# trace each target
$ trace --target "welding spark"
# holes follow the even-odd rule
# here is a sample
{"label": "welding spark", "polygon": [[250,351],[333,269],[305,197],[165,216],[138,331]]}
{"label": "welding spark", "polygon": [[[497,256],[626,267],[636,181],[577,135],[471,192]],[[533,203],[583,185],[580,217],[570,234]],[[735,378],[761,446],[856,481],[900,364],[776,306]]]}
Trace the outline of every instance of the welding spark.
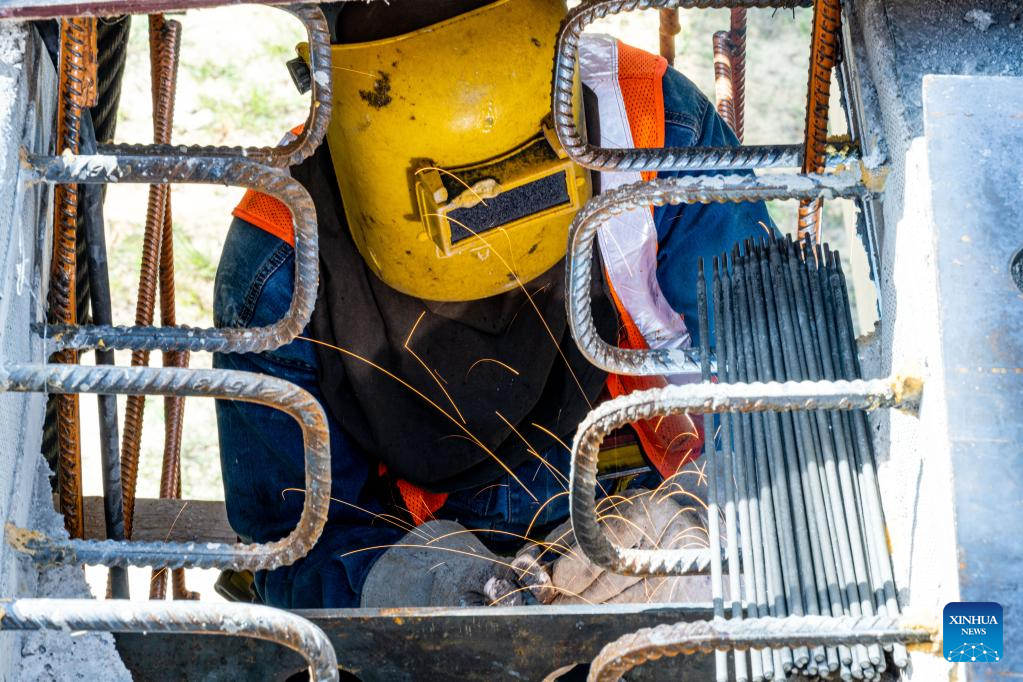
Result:
{"label": "welding spark", "polygon": [[338,346],[304,336],[297,336],[296,338],[330,348],[359,361],[365,363],[396,381],[413,392],[448,419],[467,435],[471,441],[482,449],[499,464],[503,470],[525,490],[531,497],[536,498],[508,466],[489,448],[461,423],[421,391],[388,370],[372,361],[353,352]]}

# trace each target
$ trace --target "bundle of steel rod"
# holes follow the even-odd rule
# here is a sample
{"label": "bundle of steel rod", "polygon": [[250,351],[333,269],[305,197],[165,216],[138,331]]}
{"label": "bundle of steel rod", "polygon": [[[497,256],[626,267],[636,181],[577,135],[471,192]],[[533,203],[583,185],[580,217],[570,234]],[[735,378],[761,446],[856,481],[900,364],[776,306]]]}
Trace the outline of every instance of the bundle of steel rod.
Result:
{"label": "bundle of steel rod", "polygon": [[[864,411],[816,411],[721,414],[717,447],[708,447],[709,481],[716,482],[711,513],[717,518],[723,503],[728,562],[728,590],[720,570],[713,572],[716,614],[748,618],[798,616],[897,617],[898,611],[869,426]],[[771,237],[757,244],[749,241],[717,259],[701,278],[701,330],[710,330],[706,291],[710,291],[716,326],[701,337],[701,354],[708,360],[713,343],[720,383],[861,379],[847,288],[838,253],[820,245]],[[875,645],[751,649],[734,653],[734,680],[767,680],[798,676],[874,680],[890,667],[903,668],[908,662],[905,648],[898,644],[885,648]],[[727,663],[720,654],[717,679],[730,680]]]}

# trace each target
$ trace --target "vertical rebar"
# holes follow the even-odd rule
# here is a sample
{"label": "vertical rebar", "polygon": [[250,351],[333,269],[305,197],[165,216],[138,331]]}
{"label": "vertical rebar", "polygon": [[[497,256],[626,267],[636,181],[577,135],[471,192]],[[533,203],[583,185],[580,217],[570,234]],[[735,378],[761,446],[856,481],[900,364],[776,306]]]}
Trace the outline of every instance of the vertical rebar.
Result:
{"label": "vertical rebar", "polygon": [[734,100],[734,80],[732,61],[732,52],[728,32],[719,31],[714,33],[712,39],[713,53],[715,105],[720,116],[733,131],[737,131],[737,117]]}
{"label": "vertical rebar", "polygon": [[[823,171],[827,133],[832,71],[836,63],[841,22],[841,0],[814,0],[814,8],[805,127],[803,173],[818,173]],[[820,224],[822,199],[800,201],[798,224],[799,236],[812,235],[816,242],[820,242]]]}
{"label": "vertical rebar", "polygon": [[[94,103],[96,72],[96,20],[89,18],[61,19],[57,121],[56,129],[57,153],[79,154],[80,149],[80,127],[83,110]],[[77,258],[78,190],[76,185],[61,185],[54,189],[54,227],[50,285],[48,295],[50,319],[58,323],[75,324],[77,320],[76,292]],[[78,396],[56,397],[57,418],[59,506],[69,533],[74,539],[84,537],[79,408]],[[57,353],[53,360],[65,364],[78,364],[78,352],[68,350]]]}
{"label": "vertical rebar", "polygon": [[735,123],[733,129],[740,143],[744,137],[745,82],[746,60],[747,8],[732,8],[730,16],[730,29],[728,33],[728,39],[731,50],[731,71],[734,117]]}
{"label": "vertical rebar", "polygon": [[660,55],[667,60],[668,64],[674,66],[676,51],[676,37],[681,31],[680,16],[679,9],[661,9],[659,12],[659,47]]}

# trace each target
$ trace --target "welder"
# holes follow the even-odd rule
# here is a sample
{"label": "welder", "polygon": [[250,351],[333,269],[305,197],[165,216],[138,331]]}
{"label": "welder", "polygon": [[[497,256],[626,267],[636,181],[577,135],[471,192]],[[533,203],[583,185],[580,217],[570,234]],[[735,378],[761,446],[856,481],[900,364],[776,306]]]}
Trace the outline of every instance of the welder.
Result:
{"label": "welder", "polygon": [[[571,438],[591,406],[636,387],[637,382],[605,374],[583,359],[567,327],[564,283],[568,226],[591,195],[653,176],[639,173],[592,173],[571,161],[552,130],[551,77],[557,34],[567,8],[558,0],[391,0],[387,3],[341,3],[331,9],[334,110],[325,142],[311,158],[290,170],[314,199],[319,222],[320,284],[313,318],[300,339],[270,353],[214,356],[216,367],[273,374],[305,388],[321,402],[329,419],[332,462],[332,501],[328,523],[315,549],[292,566],[255,575],[255,588],[261,601],[280,607],[436,606],[568,600],[667,600],[678,595],[678,584],[661,593],[636,579],[601,576],[576,549],[566,527]],[[686,347],[696,343],[696,264],[772,227],[763,204],[713,204],[648,208],[617,217],[598,241],[593,311],[603,338],[634,347]],[[586,35],[579,47],[576,120],[591,142],[606,147],[719,147],[739,144],[703,93],[662,59],[603,35]],[[228,519],[243,541],[267,542],[281,538],[294,527],[303,504],[303,447],[299,429],[288,416],[259,405],[219,400],[217,410]],[[250,191],[236,208],[216,278],[215,317],[219,327],[270,325],[287,311],[295,282],[291,214],[275,199]],[[640,547],[691,535],[685,526],[700,524],[673,495],[648,493],[699,453],[699,431],[685,416],[632,426],[652,471],[608,517],[620,541]],[[653,376],[643,386],[669,381]]]}

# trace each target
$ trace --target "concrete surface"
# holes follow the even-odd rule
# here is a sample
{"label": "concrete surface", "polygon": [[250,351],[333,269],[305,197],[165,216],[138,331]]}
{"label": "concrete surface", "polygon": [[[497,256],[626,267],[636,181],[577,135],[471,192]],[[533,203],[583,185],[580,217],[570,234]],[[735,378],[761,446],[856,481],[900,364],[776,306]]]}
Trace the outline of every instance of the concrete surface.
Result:
{"label": "concrete surface", "polygon": [[[43,347],[37,336],[29,333],[30,325],[43,319],[45,298],[42,273],[47,272],[49,245],[40,241],[51,214],[43,208],[50,191],[44,186],[18,183],[20,153],[23,148],[42,153],[49,149],[52,129],[55,82],[53,69],[34,33],[26,25],[0,22],[0,231],[0,362],[43,362]],[[0,518],[6,523],[63,534],[62,519],[53,511],[48,480],[49,472],[40,454],[45,396],[39,394],[0,394]],[[114,648],[111,635],[52,632],[0,633],[0,680],[122,680],[130,678]],[[33,596],[90,597],[82,570],[74,568],[41,571],[0,541],[0,597]]]}

